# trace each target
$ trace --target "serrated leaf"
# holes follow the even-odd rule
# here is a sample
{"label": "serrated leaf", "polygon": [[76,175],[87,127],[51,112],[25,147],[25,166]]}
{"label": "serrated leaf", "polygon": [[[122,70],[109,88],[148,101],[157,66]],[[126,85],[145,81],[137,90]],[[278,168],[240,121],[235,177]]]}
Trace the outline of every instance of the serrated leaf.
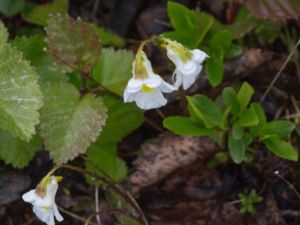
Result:
{"label": "serrated leaf", "polygon": [[6,164],[10,164],[15,168],[22,168],[28,165],[28,164],[32,159],[37,151],[41,149],[42,143],[41,139],[36,136],[29,142],[26,142],[22,141],[8,133],[0,129],[0,139],[4,141],[0,141],[0,159],[4,160]]}
{"label": "serrated leaf", "polygon": [[251,98],[254,93],[254,89],[246,82],[243,82],[241,87],[238,93],[237,97],[240,107],[240,113],[243,113],[244,111],[247,107],[250,102]]}
{"label": "serrated leaf", "polygon": [[26,4],[24,11],[22,13],[22,18],[26,21],[33,24],[45,26],[47,25],[47,21],[49,14],[55,14],[59,13],[62,14],[66,14],[68,11],[69,5],[69,1],[67,0],[54,0],[54,1],[44,4],[39,5],[31,3],[31,2]]}
{"label": "serrated leaf", "polygon": [[112,49],[103,49],[103,51],[99,61],[96,65],[92,71],[92,76],[100,85],[117,94],[122,96],[125,88],[128,81],[132,75],[131,73],[132,63],[134,59],[134,54],[130,51],[124,50],[120,50],[116,51]]}
{"label": "serrated leaf", "polygon": [[170,116],[172,117],[167,117],[163,122],[164,127],[170,130],[174,133],[179,135],[192,136],[206,136],[210,134],[211,133],[211,129],[209,129],[197,123],[189,118],[187,118],[179,116]]}
{"label": "serrated leaf", "polygon": [[[122,181],[126,178],[127,174],[127,168],[126,164],[122,159],[118,157],[116,151],[117,147],[116,143],[114,144],[106,144],[102,145],[97,143],[91,146],[88,151],[87,154],[88,162],[87,160],[85,164],[87,170],[95,174],[102,175],[103,175],[102,171],[111,178],[114,182],[118,182]],[[92,182],[90,177],[87,177],[87,180],[91,183],[95,183],[93,182]],[[89,163],[89,161],[92,161],[92,163]]]}
{"label": "serrated leaf", "polygon": [[4,25],[2,21],[0,21],[0,51],[2,47],[7,41],[8,39],[8,34],[7,30]]}
{"label": "serrated leaf", "polygon": [[58,14],[54,15],[49,15],[49,18],[47,22],[47,27],[45,28],[47,35],[47,41],[46,41],[48,45],[47,50],[48,52],[58,64],[62,66],[66,71],[70,72],[75,71],[79,72],[83,74],[88,74],[91,70],[94,65],[98,62],[99,57],[101,53],[101,44],[97,35],[93,27],[89,24],[84,22],[80,19],[75,20],[67,15],[63,15]]}
{"label": "serrated leaf", "polygon": [[291,145],[289,143],[282,140],[277,136],[273,136],[263,140],[263,142],[269,150],[270,150],[275,154],[280,157],[286,159],[296,161],[298,160],[298,151]]}
{"label": "serrated leaf", "polygon": [[45,46],[44,36],[37,35],[29,37],[24,36],[15,38],[12,42],[12,45],[16,46],[19,50],[23,52],[23,56],[25,59],[30,61],[32,66],[34,66],[39,76],[39,83],[44,83],[50,81],[67,81],[68,77],[55,65],[51,57],[44,51]]}
{"label": "serrated leaf", "polygon": [[73,85],[66,83],[51,83],[48,85],[43,87],[44,99],[44,106],[41,111],[41,126],[40,124],[41,135],[44,139],[46,148],[56,163],[62,163],[72,159],[78,155],[78,154],[85,153],[90,144],[95,141],[101,131],[106,119],[106,109],[101,99],[89,94],[80,99],[79,93]]}
{"label": "serrated leaf", "polygon": [[4,14],[6,17],[10,17],[15,15],[17,14],[23,9],[24,5],[24,0],[1,0],[0,3],[0,12]]}
{"label": "serrated leaf", "polygon": [[38,83],[38,77],[33,68],[29,64],[29,62],[24,60],[21,53],[8,44],[4,44],[1,50],[0,65],[0,127],[11,132],[14,135],[25,141],[29,141],[31,137],[35,134],[35,127],[39,122],[39,114],[38,110],[42,107],[42,95]]}

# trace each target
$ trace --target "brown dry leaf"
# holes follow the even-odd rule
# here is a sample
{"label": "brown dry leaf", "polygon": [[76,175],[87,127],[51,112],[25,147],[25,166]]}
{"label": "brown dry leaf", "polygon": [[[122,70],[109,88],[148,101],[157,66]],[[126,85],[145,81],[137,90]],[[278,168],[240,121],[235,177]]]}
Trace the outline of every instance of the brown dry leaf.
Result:
{"label": "brown dry leaf", "polygon": [[167,132],[161,135],[151,143],[148,143],[142,146],[143,154],[133,163],[136,168],[134,172],[128,177],[128,184],[129,190],[134,193],[139,191],[142,187],[146,187],[159,181],[177,169],[184,167],[192,163],[197,159],[204,162],[210,155],[217,151],[217,146],[214,141],[207,137],[190,137],[178,136]]}

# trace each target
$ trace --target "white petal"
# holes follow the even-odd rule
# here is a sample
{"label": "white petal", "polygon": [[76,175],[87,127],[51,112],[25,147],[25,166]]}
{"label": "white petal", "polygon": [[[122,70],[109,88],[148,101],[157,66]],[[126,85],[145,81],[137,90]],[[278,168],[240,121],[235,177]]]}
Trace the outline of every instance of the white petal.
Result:
{"label": "white petal", "polygon": [[28,192],[22,195],[22,199],[26,202],[27,202],[31,203],[35,201],[36,197],[36,194],[34,189],[32,190],[31,190]]}
{"label": "white petal", "polygon": [[49,198],[54,199],[58,188],[58,183],[55,177],[53,176],[50,177],[51,181],[49,184],[48,184],[46,192],[46,196],[51,197]]}
{"label": "white petal", "polygon": [[183,63],[180,57],[177,53],[172,50],[172,48],[168,45],[166,46],[167,54],[168,58],[174,63],[177,68],[182,66],[183,64]]}
{"label": "white petal", "polygon": [[182,75],[189,76],[198,75],[200,71],[199,72],[199,67],[197,63],[191,60],[187,62],[177,69],[181,72]]}
{"label": "white petal", "polygon": [[144,66],[148,74],[153,74],[153,71],[151,63],[146,55],[144,51],[142,51],[142,56],[144,59]]}
{"label": "white petal", "polygon": [[52,209],[46,210],[43,208],[38,206],[34,206],[33,209],[33,211],[40,220],[44,222],[48,225],[55,225],[54,217]]}
{"label": "white petal", "polygon": [[162,83],[160,87],[160,90],[165,93],[169,93],[175,91],[177,88],[164,81],[162,81]]}
{"label": "white petal", "polygon": [[63,218],[58,210],[57,206],[54,202],[53,206],[53,210],[56,220],[60,222],[63,221],[64,218]]}
{"label": "white petal", "polygon": [[143,80],[139,79],[132,78],[128,81],[127,86],[126,88],[128,92],[133,92],[131,93],[138,92],[140,90],[143,84]]}
{"label": "white petal", "polygon": [[183,75],[182,77],[183,81],[183,89],[185,90],[189,88],[195,81],[199,74],[202,68],[202,66],[201,65],[197,65],[197,68],[195,73],[191,75],[187,76]]}
{"label": "white petal", "polygon": [[136,92],[132,93],[134,92],[129,92],[127,88],[125,88],[123,96],[124,102],[131,102],[135,101],[136,97],[138,93],[139,92]]}
{"label": "white petal", "polygon": [[193,56],[193,60],[198,63],[202,63],[205,59],[206,58],[209,56],[204,52],[198,49],[195,49],[191,51],[191,52]]}
{"label": "white petal", "polygon": [[159,90],[154,90],[156,91],[145,93],[139,93],[139,94],[136,99],[136,103],[138,107],[142,109],[147,110],[160,107],[166,105],[167,101]]}
{"label": "white petal", "polygon": [[162,79],[161,77],[155,74],[151,74],[148,79],[143,80],[143,85],[144,83],[147,87],[154,88],[159,87],[161,85]]}

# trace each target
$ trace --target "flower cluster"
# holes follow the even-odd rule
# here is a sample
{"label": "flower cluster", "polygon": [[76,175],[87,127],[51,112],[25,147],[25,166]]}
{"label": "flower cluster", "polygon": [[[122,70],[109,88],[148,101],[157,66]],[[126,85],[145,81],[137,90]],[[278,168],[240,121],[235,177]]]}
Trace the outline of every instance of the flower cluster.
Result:
{"label": "flower cluster", "polygon": [[202,69],[202,64],[206,57],[208,57],[206,53],[198,49],[190,50],[184,47],[184,46],[177,42],[161,36],[160,40],[163,44],[166,50],[167,56],[173,63],[176,67],[173,76],[174,84],[172,85],[164,81],[159,75],[154,73],[150,62],[142,48],[143,44],[138,51],[132,67],[132,71],[133,77],[129,80],[124,92],[124,102],[135,102],[139,108],[146,110],[161,107],[166,105],[167,101],[162,93],[169,93],[177,90],[182,85],[184,90],[188,89],[195,81]]}
{"label": "flower cluster", "polygon": [[55,217],[57,221],[62,222],[63,218],[59,212],[57,206],[55,202],[55,197],[58,187],[58,183],[61,179],[61,177],[51,176],[47,176],[37,185],[36,189],[31,190],[23,195],[22,197],[25,202],[30,202],[33,206],[33,211],[40,220],[44,222],[48,225],[55,225],[55,222],[54,217]]}

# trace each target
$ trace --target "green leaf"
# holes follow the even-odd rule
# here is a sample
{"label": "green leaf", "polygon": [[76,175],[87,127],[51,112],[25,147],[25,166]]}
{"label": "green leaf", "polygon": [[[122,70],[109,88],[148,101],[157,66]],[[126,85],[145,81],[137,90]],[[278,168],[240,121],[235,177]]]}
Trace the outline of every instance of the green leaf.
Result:
{"label": "green leaf", "polygon": [[267,120],[264,109],[262,108],[261,104],[257,103],[252,103],[251,106],[255,111],[255,112],[259,119],[259,123],[262,125],[264,125],[267,121]]}
{"label": "green leaf", "polygon": [[31,137],[35,134],[35,127],[39,122],[39,114],[38,110],[42,107],[42,95],[39,87],[37,83],[38,81],[38,77],[34,69],[30,66],[29,62],[24,60],[21,53],[16,49],[12,47],[8,44],[4,44],[1,49],[0,66],[0,127],[11,132],[14,135],[25,141],[29,141]]}
{"label": "green leaf", "polygon": [[97,33],[101,40],[102,45],[105,46],[112,46],[117,47],[119,48],[124,47],[125,43],[124,39],[118,35],[113,32],[109,31],[103,27],[98,27],[94,29],[96,29],[96,33]]}
{"label": "green leaf", "polygon": [[170,130],[174,133],[179,135],[194,136],[206,136],[211,133],[210,132],[211,130],[205,127],[204,127],[190,119],[191,118],[187,118],[179,116],[170,116],[172,117],[167,117],[163,122],[164,127]]}
{"label": "green leaf", "polygon": [[214,49],[221,48],[219,49],[225,50],[225,49],[230,47],[232,41],[232,37],[231,33],[227,30],[223,30],[213,35],[209,42],[210,47]]}
{"label": "green leaf", "polygon": [[3,23],[2,22],[1,20],[0,22],[0,51],[2,47],[6,42],[7,42],[9,34],[8,33]]}
{"label": "green leaf", "polygon": [[243,160],[245,158],[246,148],[247,146],[245,144],[243,139],[239,139],[237,140],[233,138],[231,134],[230,134],[228,138],[228,145],[230,154],[232,159],[235,163],[240,164]]}
{"label": "green leaf", "polygon": [[[122,181],[126,178],[127,174],[127,168],[126,164],[122,159],[118,157],[116,153],[117,145],[115,144],[108,144],[104,145],[98,144],[93,144],[89,149],[87,152],[87,157],[88,159],[85,164],[88,171],[98,175],[103,176],[103,172],[111,178],[114,182],[118,182]],[[86,177],[89,182],[89,183],[93,183],[91,177]],[[90,160],[93,163],[89,163]]]}
{"label": "green leaf", "polygon": [[262,133],[265,135],[277,135],[280,137],[285,137],[291,133],[295,128],[295,125],[292,123],[288,121],[280,120],[276,120],[278,121],[273,121],[266,124],[264,125]]}
{"label": "green leaf", "polygon": [[209,15],[204,13],[200,13],[189,9],[184,6],[174,2],[169,1],[167,7],[168,15],[173,26],[175,31],[164,33],[166,37],[174,39],[187,46],[191,48],[197,48],[200,44],[213,23],[213,18]]}
{"label": "green leaf", "polygon": [[222,82],[224,74],[224,67],[223,60],[221,60],[217,58],[208,58],[206,61],[205,69],[210,83],[213,87],[215,87],[217,86]]}
{"label": "green leaf", "polygon": [[226,87],[222,92],[222,98],[225,105],[225,106],[230,107],[230,111],[231,111],[233,115],[237,116],[239,112],[239,103],[237,99],[237,95],[234,89],[230,87]]}
{"label": "green leaf", "polygon": [[107,117],[106,124],[102,132],[97,141],[97,142],[102,144],[111,143],[117,143],[141,125],[143,121],[143,112],[136,107],[130,104],[126,104],[121,100],[114,97],[108,96],[104,96],[103,98],[105,105],[107,108]]}
{"label": "green leaf", "polygon": [[239,119],[238,121],[241,126],[245,127],[249,127],[258,125],[259,121],[259,119],[256,114],[254,109],[253,108],[253,107],[246,109]]}
{"label": "green leaf", "polygon": [[0,3],[0,12],[4,14],[7,17],[11,17],[17,14],[23,9],[24,5],[24,0],[1,0]]}
{"label": "green leaf", "polygon": [[233,139],[238,140],[242,138],[244,133],[244,129],[243,127],[238,124],[240,123],[235,123],[232,128],[232,135]]}
{"label": "green leaf", "polygon": [[66,15],[62,15],[58,14],[54,15],[50,14],[47,23],[47,27],[45,28],[47,35],[47,45],[48,43],[47,51],[62,68],[69,72],[75,71],[84,74],[88,74],[91,70],[94,65],[98,62],[99,57],[101,53],[101,44],[99,40],[98,36],[93,27],[89,24],[84,22],[80,19],[74,20],[70,16]]}
{"label": "green leaf", "polygon": [[210,128],[214,126],[220,127],[223,123],[222,117],[223,119],[223,114],[218,106],[211,100],[206,96],[202,95],[196,95],[192,97],[188,96],[187,99],[190,106],[198,117],[203,121],[204,121],[206,128]]}
{"label": "green leaf", "polygon": [[61,69],[54,65],[52,58],[44,51],[45,46],[44,36],[36,35],[37,36],[27,37],[26,36],[18,37],[13,40],[12,44],[16,47],[22,52],[25,59],[30,61],[32,66],[34,66],[39,76],[39,83],[44,83],[50,81],[67,81],[68,77],[61,71]]}
{"label": "green leaf", "polygon": [[25,9],[22,13],[22,17],[25,21],[38,25],[45,26],[47,25],[47,21],[49,14],[58,14],[56,13],[65,14],[68,12],[69,5],[69,1],[67,0],[53,0],[52,2],[40,5],[35,4],[31,3],[32,2],[26,4]]}
{"label": "green leaf", "polygon": [[41,135],[44,139],[46,148],[56,163],[63,163],[76,157],[78,154],[85,153],[90,144],[95,141],[105,123],[106,117],[106,109],[100,97],[97,98],[90,94],[86,95],[80,100],[79,92],[77,90],[73,85],[66,83],[55,83],[53,82],[48,85],[43,87],[44,99],[44,106],[41,111],[41,126],[40,124]]}
{"label": "green leaf", "polygon": [[243,82],[243,83],[238,93],[237,97],[240,107],[240,113],[242,114],[247,107],[250,101],[253,94],[254,94],[254,90],[247,82]]}
{"label": "green leaf", "polygon": [[293,146],[286,142],[282,140],[277,136],[273,136],[263,140],[263,142],[269,150],[270,150],[276,155],[282,158],[290,160],[297,161],[298,159],[298,152]]}
{"label": "green leaf", "polygon": [[6,164],[10,164],[15,168],[23,168],[28,165],[37,151],[42,148],[42,143],[41,139],[36,136],[34,136],[30,142],[24,142],[13,136],[7,132],[0,130],[0,139],[5,141],[0,141],[0,159],[4,160]]}
{"label": "green leaf", "polygon": [[130,51],[124,50],[120,50],[116,51],[112,49],[103,49],[103,51],[99,61],[92,71],[92,76],[100,85],[113,92],[121,96],[123,95],[123,92],[129,79],[132,77],[131,73],[132,63],[134,59],[134,54]]}

